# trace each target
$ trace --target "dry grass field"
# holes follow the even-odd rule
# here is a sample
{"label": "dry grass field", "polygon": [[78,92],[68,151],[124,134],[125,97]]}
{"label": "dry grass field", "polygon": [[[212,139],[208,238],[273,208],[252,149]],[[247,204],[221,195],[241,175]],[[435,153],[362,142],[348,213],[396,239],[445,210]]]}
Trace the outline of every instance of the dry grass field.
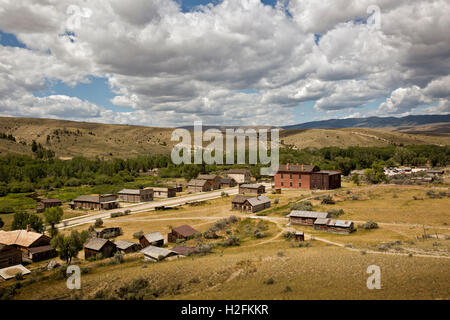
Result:
{"label": "dry grass field", "polygon": [[[337,201],[335,205],[323,205],[314,198],[328,192],[286,191],[279,195],[267,194],[273,200],[277,198],[280,202],[260,215],[247,220],[252,215],[230,210],[231,197],[211,200],[196,206],[188,205],[165,211],[139,213],[128,216],[104,220],[105,227],[121,227],[124,234],[117,239],[136,241],[132,234],[141,230],[146,233],[158,231],[166,235],[171,226],[189,224],[198,230],[204,232],[217,221],[235,214],[241,221],[226,227],[242,239],[238,247],[215,246],[212,253],[202,256],[193,256],[155,263],[144,262],[141,254],[127,255],[123,264],[113,264],[106,260],[94,262],[84,261],[82,251],[77,263],[88,272],[82,275],[82,289],[75,292],[68,290],[65,285],[65,279],[50,271],[27,276],[36,277],[40,280],[17,290],[14,299],[238,299],[450,299],[450,240],[440,239],[420,239],[424,231],[428,234],[450,235],[448,206],[450,198],[430,199],[425,196],[429,187],[417,186],[364,186],[356,188],[347,183],[342,190],[330,192]],[[373,230],[360,229],[349,235],[340,235],[316,231],[312,227],[286,226],[287,220],[284,216],[293,202],[311,200],[315,210],[344,209],[345,213],[339,219],[353,219],[357,225],[368,220],[376,221],[380,228]],[[378,265],[381,269],[382,290],[368,290],[366,286],[367,275],[366,270],[369,265]],[[305,231],[307,241],[299,246],[299,242],[289,241],[282,236],[285,231],[294,229]],[[267,228],[265,238],[254,238],[253,231],[262,220]],[[221,240],[193,240],[187,242],[187,246],[196,245],[197,241],[216,242]],[[62,231],[86,230],[88,226],[84,225]],[[425,200],[413,200],[413,195],[420,196]],[[224,230],[218,233],[220,237],[227,237]],[[32,264],[32,269],[39,268],[42,264]],[[0,288],[15,282],[0,283]],[[357,195],[358,200],[353,200],[352,195]]]}

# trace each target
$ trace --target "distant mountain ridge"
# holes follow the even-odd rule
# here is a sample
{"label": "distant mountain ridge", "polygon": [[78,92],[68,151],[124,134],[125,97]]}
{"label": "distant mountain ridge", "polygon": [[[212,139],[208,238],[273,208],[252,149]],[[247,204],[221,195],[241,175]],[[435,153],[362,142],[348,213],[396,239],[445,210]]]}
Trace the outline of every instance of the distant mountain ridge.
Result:
{"label": "distant mountain ridge", "polygon": [[336,119],[309,122],[295,125],[283,126],[282,128],[287,130],[292,129],[330,129],[353,128],[375,128],[398,127],[403,127],[418,126],[436,123],[450,122],[450,114],[445,115],[413,115],[402,117],[378,117],[358,118]]}

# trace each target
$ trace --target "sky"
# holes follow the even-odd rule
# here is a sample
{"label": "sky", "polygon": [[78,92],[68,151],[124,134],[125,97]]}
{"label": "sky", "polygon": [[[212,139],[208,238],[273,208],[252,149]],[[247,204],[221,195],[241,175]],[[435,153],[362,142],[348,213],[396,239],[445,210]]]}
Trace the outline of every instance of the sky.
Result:
{"label": "sky", "polygon": [[287,125],[325,119],[376,116],[403,116],[413,114],[449,114],[450,107],[450,2],[445,0],[323,0],[130,0],[0,0],[0,116],[31,117],[154,126],[171,126],[192,125],[195,120],[211,125]]}

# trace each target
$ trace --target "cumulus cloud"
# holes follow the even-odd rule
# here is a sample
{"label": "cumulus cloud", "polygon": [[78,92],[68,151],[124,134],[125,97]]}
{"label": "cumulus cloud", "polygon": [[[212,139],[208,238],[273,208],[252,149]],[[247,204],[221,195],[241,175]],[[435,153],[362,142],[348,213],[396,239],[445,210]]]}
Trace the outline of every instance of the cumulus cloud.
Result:
{"label": "cumulus cloud", "polygon": [[[214,5],[201,6],[190,12],[182,12],[178,2],[171,0],[136,0],[131,3],[118,0],[100,0],[89,2],[81,0],[0,0],[0,30],[14,34],[27,48],[0,47],[0,114],[55,117],[124,123],[159,125],[191,124],[195,120],[218,124],[278,124],[293,123],[293,108],[312,100],[317,113],[362,110],[369,103],[385,98],[377,114],[402,114],[429,103],[437,111],[448,110],[450,58],[449,21],[450,3],[444,0],[418,1],[329,0],[325,1],[303,0],[280,1],[275,7],[262,4],[259,0],[224,0]],[[133,108],[131,112],[116,112],[80,99],[61,96],[38,97],[33,94],[49,88],[54,81],[61,81],[69,85],[88,81],[90,76],[106,77],[115,96],[111,101],[114,105]],[[380,29],[367,23],[368,7],[375,4],[380,8]]]}

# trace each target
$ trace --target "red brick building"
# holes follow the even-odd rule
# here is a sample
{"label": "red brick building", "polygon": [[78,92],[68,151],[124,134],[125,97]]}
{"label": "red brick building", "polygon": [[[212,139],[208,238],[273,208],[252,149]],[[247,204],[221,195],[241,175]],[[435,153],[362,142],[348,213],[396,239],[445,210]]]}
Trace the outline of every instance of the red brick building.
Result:
{"label": "red brick building", "polygon": [[307,189],[305,190],[317,189],[326,190],[340,188],[341,186],[341,173],[338,171],[324,171],[313,165],[293,165],[289,164],[284,165],[280,165],[278,172],[274,177],[274,182],[275,188],[292,189]]}

